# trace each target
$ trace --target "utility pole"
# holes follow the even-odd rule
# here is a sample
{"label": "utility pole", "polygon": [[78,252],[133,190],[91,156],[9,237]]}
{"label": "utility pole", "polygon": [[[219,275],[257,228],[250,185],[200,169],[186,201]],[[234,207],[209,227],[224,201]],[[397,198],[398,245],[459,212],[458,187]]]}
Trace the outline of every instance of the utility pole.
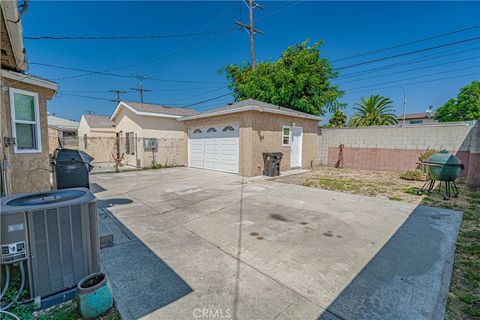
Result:
{"label": "utility pole", "polygon": [[111,92],[115,94],[115,96],[114,101],[119,102],[121,101],[121,96],[119,95],[127,93],[126,91],[118,90],[108,90]]}
{"label": "utility pole", "polygon": [[135,76],[139,81],[139,88],[131,88],[131,90],[138,91],[140,95],[140,102],[142,103],[144,102],[143,97],[143,93],[146,92],[152,91],[153,90],[145,89],[143,87],[143,83],[141,82],[145,79],[148,79],[148,77],[141,75],[135,75]]}
{"label": "utility pole", "polygon": [[263,9],[263,6],[260,5],[256,3],[252,0],[244,0],[244,2],[247,6],[249,9],[249,25],[239,21],[235,21],[235,24],[239,25],[242,29],[246,30],[250,37],[251,60],[252,69],[256,68],[255,67],[255,56],[254,39],[254,35],[257,33],[263,34],[262,30],[256,29],[254,28],[253,13],[253,9],[256,8]]}
{"label": "utility pole", "polygon": [[401,85],[400,88],[402,88],[404,97],[404,101],[403,114],[403,124],[405,124],[406,120],[406,97],[405,86]]}

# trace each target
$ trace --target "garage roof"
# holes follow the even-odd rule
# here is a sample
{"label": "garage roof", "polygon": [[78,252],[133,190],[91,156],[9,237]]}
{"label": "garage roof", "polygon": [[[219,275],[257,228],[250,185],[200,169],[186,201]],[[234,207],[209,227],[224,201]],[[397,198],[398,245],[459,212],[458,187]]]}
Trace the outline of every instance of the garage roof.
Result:
{"label": "garage roof", "polygon": [[103,128],[114,129],[115,125],[112,121],[110,121],[108,116],[94,115],[82,115],[82,116],[85,120],[91,129],[92,128]]}
{"label": "garage roof", "polygon": [[310,119],[319,121],[321,118],[317,116],[301,112],[291,109],[278,106],[253,99],[248,99],[233,104],[218,108],[213,109],[194,115],[182,117],[177,121],[183,121],[196,119],[214,116],[234,113],[248,111],[254,111],[265,112],[290,116]]}
{"label": "garage roof", "polygon": [[171,118],[180,118],[180,117],[193,115],[198,113],[196,110],[187,108],[177,108],[159,105],[157,104],[142,103],[134,102],[121,101],[110,118],[113,121],[121,108],[126,108],[139,115],[151,116]]}

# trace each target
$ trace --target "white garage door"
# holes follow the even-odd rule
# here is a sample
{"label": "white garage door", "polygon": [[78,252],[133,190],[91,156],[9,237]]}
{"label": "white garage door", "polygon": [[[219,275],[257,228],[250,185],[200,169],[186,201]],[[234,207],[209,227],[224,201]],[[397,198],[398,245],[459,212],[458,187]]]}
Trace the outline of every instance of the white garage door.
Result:
{"label": "white garage door", "polygon": [[239,173],[239,129],[238,125],[223,125],[218,126],[191,128],[188,130],[189,146],[189,167],[209,169],[235,173]]}

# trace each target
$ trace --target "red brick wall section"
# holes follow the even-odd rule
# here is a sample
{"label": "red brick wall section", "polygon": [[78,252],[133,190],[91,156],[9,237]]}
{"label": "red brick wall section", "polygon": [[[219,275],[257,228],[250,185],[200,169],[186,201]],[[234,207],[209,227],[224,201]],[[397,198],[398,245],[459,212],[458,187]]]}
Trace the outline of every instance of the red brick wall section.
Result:
{"label": "red brick wall section", "polygon": [[467,183],[470,185],[476,186],[480,186],[480,153],[471,153],[469,159],[469,163],[467,175]]}
{"label": "red brick wall section", "polygon": [[[403,171],[417,167],[419,161],[419,157],[425,150],[390,149],[382,148],[343,148],[343,166],[346,168],[353,168],[371,170]],[[480,168],[480,154],[472,154],[468,151],[451,152],[456,155],[465,166],[465,171],[464,169],[461,176],[467,176],[468,181],[475,181],[480,179],[480,173],[478,172]],[[328,154],[328,165],[333,167],[338,160],[339,147],[329,147]],[[477,184],[480,184],[479,180]],[[471,172],[473,169],[474,173]]]}

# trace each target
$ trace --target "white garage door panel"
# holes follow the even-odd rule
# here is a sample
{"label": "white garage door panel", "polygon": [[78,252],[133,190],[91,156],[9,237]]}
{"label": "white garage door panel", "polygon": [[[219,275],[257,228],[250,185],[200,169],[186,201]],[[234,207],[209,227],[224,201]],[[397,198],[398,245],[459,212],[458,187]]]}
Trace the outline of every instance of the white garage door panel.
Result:
{"label": "white garage door panel", "polygon": [[[237,173],[239,172],[239,130],[238,126],[231,126],[235,131],[222,131],[227,126],[222,126],[220,127],[214,127],[215,131],[211,130],[207,132],[210,127],[202,128],[195,128],[189,130],[189,165],[193,167]],[[197,129],[197,133],[193,131]]]}

